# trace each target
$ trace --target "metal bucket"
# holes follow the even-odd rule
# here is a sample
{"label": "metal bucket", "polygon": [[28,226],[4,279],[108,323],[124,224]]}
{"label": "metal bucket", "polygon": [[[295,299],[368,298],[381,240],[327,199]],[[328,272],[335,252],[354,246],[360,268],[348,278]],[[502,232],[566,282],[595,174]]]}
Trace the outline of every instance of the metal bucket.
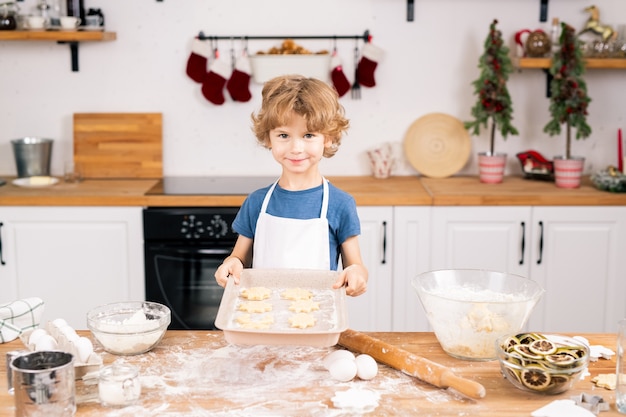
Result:
{"label": "metal bucket", "polygon": [[67,417],[72,416],[76,413],[75,394],[75,373],[72,354],[58,351],[40,351],[16,357],[11,363],[15,401],[15,417],[35,417],[39,416],[54,417]]}
{"label": "metal bucket", "polygon": [[18,139],[11,141],[13,148],[17,169],[17,176],[20,178],[35,176],[50,176],[50,166],[53,140],[49,139],[33,137],[27,137]]}

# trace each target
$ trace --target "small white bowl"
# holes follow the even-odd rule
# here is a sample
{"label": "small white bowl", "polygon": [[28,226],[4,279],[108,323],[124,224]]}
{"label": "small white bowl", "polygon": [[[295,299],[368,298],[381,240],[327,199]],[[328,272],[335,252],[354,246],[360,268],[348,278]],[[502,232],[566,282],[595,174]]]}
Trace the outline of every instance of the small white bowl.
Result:
{"label": "small white bowl", "polygon": [[95,308],[87,313],[87,326],[101,346],[109,353],[120,355],[135,355],[147,352],[154,348],[163,337],[171,321],[171,312],[169,308],[159,303],[143,301],[136,301],[132,302],[121,302],[104,305]]}

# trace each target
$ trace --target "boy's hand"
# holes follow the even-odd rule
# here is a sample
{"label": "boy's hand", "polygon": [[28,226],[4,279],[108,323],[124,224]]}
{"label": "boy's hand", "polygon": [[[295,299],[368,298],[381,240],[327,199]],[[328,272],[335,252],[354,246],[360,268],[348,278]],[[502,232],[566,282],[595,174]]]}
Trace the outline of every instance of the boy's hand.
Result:
{"label": "boy's hand", "polygon": [[240,275],[243,269],[243,265],[242,261],[238,258],[234,256],[228,256],[224,261],[218,268],[215,273],[215,278],[217,282],[220,286],[225,287],[228,281],[229,276],[233,276],[235,284],[239,284]]}
{"label": "boy's hand", "polygon": [[346,295],[353,296],[359,296],[367,291],[368,273],[365,267],[359,264],[353,264],[344,269],[340,274],[338,279],[333,285],[332,289],[337,289],[346,286]]}

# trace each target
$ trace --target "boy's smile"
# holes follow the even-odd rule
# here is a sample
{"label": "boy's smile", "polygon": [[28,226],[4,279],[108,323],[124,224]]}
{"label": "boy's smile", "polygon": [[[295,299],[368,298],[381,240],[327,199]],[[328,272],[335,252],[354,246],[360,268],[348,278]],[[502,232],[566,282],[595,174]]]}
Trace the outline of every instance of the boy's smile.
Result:
{"label": "boy's smile", "polygon": [[269,132],[272,153],[276,161],[280,163],[283,168],[283,174],[289,175],[289,173],[298,174],[314,174],[317,178],[318,170],[318,165],[323,156],[325,147],[330,145],[323,134],[319,132],[311,132],[307,130],[307,126],[306,119],[302,116],[294,113],[287,125],[277,127]]}

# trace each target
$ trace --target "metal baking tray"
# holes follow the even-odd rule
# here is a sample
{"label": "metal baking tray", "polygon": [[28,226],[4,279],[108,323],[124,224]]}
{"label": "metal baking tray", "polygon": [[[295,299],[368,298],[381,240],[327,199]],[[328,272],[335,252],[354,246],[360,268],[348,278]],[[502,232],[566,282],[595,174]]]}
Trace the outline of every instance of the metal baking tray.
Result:
{"label": "metal baking tray", "polygon": [[[237,286],[232,278],[227,283],[215,322],[216,326],[223,330],[225,338],[230,344],[255,345],[300,345],[324,347],[333,346],[338,342],[340,333],[348,328],[345,300],[345,288],[331,289],[338,276],[338,271],[287,269],[244,269],[240,278],[240,282]],[[271,290],[271,296],[266,301],[272,305],[272,311],[265,313],[248,313],[252,315],[272,314],[274,321],[267,329],[252,329],[242,328],[236,318],[245,312],[239,310],[239,305],[248,300],[241,296],[241,290],[251,287],[265,287]],[[292,301],[283,299],[280,293],[291,288],[302,288],[312,292],[314,301],[319,302],[319,310],[310,312],[316,319],[315,325],[304,329],[290,327],[288,320],[295,313],[289,310]]]}

